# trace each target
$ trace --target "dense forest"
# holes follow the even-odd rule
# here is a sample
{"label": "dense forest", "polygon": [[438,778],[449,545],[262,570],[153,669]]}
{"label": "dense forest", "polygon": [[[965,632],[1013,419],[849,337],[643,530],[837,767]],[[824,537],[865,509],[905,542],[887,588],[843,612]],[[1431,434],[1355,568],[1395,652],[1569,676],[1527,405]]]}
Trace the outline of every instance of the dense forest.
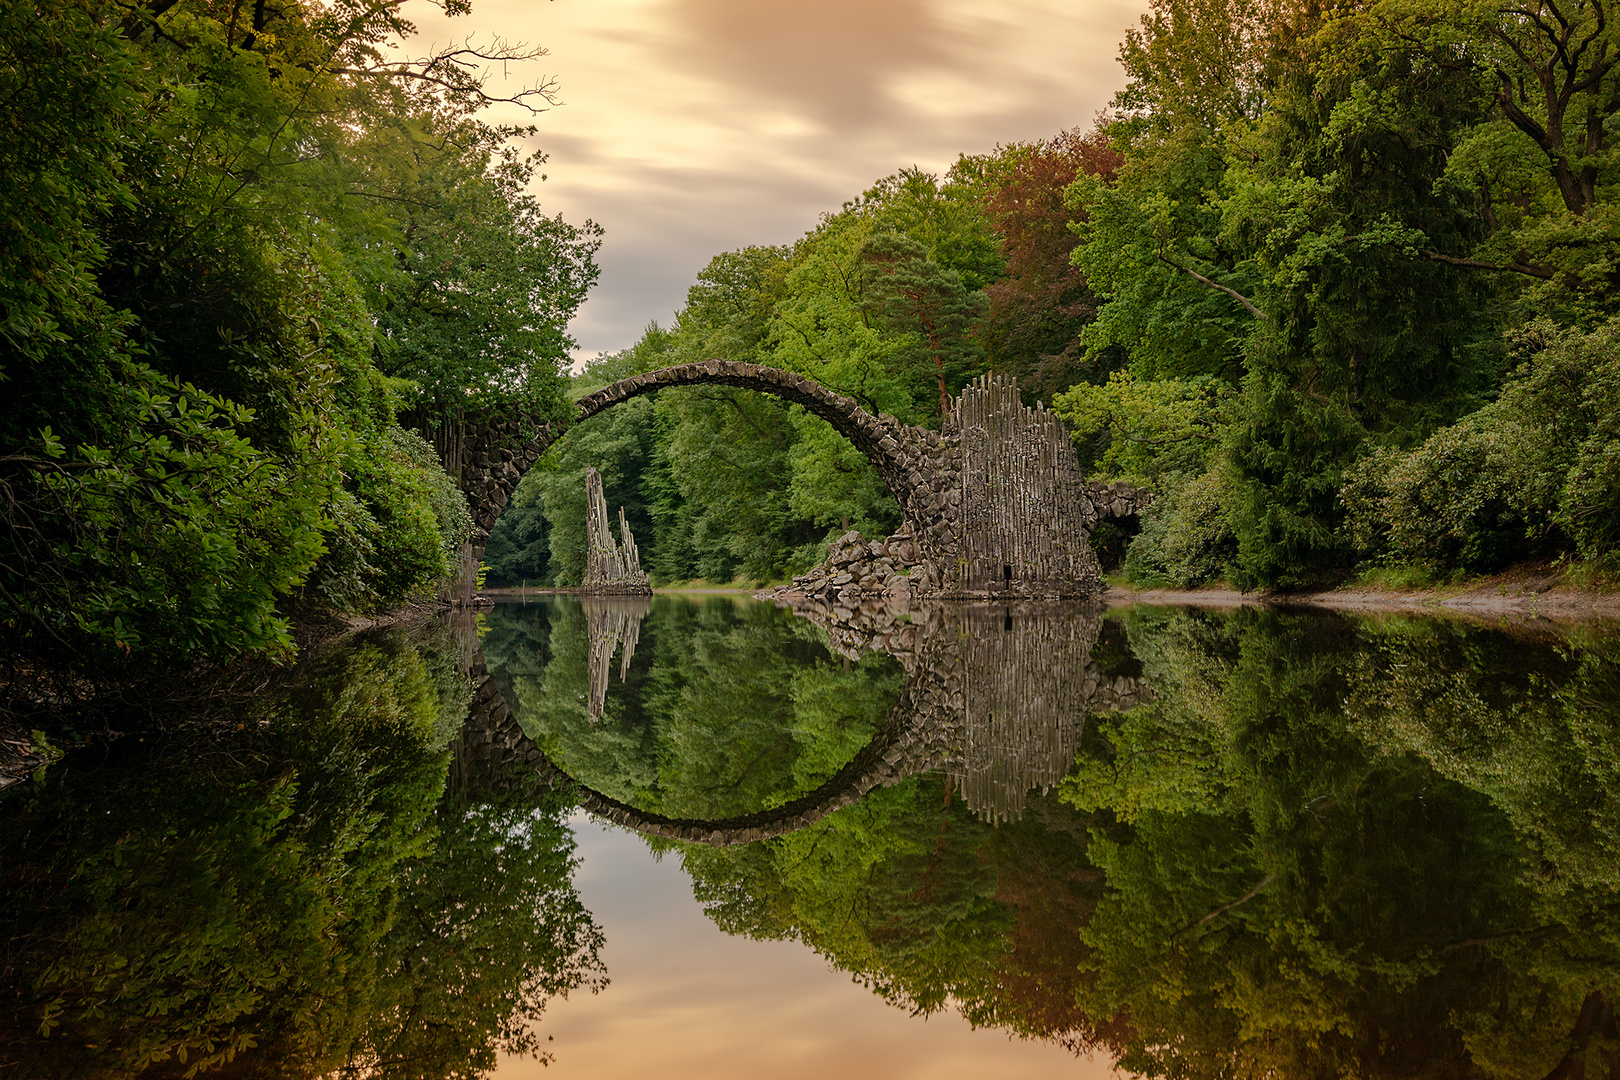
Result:
{"label": "dense forest", "polygon": [[[1363,574],[1412,583],[1495,571],[1524,559],[1557,563],[1580,581],[1612,576],[1620,537],[1620,222],[1615,203],[1620,115],[1620,39],[1602,4],[1583,0],[1509,7],[1495,3],[1158,0],[1120,49],[1128,83],[1093,128],[962,157],[941,177],[911,168],[881,180],[792,244],[721,253],[700,273],[675,321],[575,376],[575,395],[637,371],[714,356],[794,369],[906,421],[937,426],[949,395],[980,371],[1008,373],[1069,423],[1083,464],[1097,476],[1143,483],[1158,495],[1133,537],[1098,534],[1093,540],[1134,582],[1187,585],[1222,579],[1248,590],[1310,588]],[[773,580],[820,560],[826,538],[850,527],[881,533],[898,523],[898,510],[866,462],[816,418],[748,392],[702,388],[635,402],[592,422],[544,458],[498,527],[487,554],[494,582],[576,582],[583,563],[583,465],[602,468],[612,503],[625,505],[656,580]]]}
{"label": "dense forest", "polygon": [[[1094,126],[961,158],[942,176],[907,168],[877,182],[792,244],[718,254],[699,275],[675,321],[567,376],[568,320],[594,281],[598,227],[546,215],[533,195],[544,158],[520,150],[533,130],[483,122],[488,66],[538,54],[496,42],[407,59],[412,27],[395,2],[250,6],[223,0],[49,0],[0,10],[0,188],[0,620],[9,656],[60,654],[82,669],[289,650],[289,620],[306,609],[373,610],[432,587],[471,528],[463,500],[417,430],[485,408],[564,417],[569,397],[634,372],[710,356],[791,368],[911,423],[938,425],[960,385],[986,370],[1009,374],[1071,424],[1081,461],[1095,476],[1135,480],[1158,495],[1133,536],[1093,537],[1133,581],[1296,589],[1368,573],[1434,579],[1541,559],[1592,576],[1612,575],[1620,537],[1620,247],[1615,197],[1620,115],[1620,40],[1596,0],[1531,5],[1157,0],[1120,49],[1127,84]],[[697,387],[616,408],[558,444],[520,490],[486,553],[493,583],[574,583],[583,564],[583,466],[596,464],[636,530],[655,580],[774,580],[817,561],[830,534],[890,530],[899,512],[868,463],[821,421],[769,397]],[[514,99],[542,109],[552,88],[539,84]]]}
{"label": "dense forest", "polygon": [[[400,422],[496,405],[552,416],[562,409],[568,321],[594,279],[599,230],[545,215],[531,192],[543,159],[517,149],[530,130],[482,123],[484,65],[530,54],[495,42],[407,60],[398,47],[413,31],[395,3],[262,4],[204,0],[45,0],[0,9],[0,492],[0,655],[55,655],[79,671],[290,650],[289,618],[306,607],[364,610],[394,603],[441,578],[472,528],[465,502],[425,441]],[[551,92],[544,84],[515,95],[518,102],[543,109]]]}

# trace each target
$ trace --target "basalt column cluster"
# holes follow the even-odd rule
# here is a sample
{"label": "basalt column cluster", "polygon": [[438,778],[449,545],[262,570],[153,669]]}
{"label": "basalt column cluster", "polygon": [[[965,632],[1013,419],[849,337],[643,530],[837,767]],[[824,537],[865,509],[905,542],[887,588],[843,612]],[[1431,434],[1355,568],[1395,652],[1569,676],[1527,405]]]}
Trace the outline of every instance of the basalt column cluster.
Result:
{"label": "basalt column cluster", "polygon": [[610,530],[601,476],[594,467],[586,467],[586,494],[587,556],[585,576],[581,591],[587,593],[644,595],[652,593],[647,575],[640,567],[638,549],[622,508],[619,513],[621,542],[615,542]]}

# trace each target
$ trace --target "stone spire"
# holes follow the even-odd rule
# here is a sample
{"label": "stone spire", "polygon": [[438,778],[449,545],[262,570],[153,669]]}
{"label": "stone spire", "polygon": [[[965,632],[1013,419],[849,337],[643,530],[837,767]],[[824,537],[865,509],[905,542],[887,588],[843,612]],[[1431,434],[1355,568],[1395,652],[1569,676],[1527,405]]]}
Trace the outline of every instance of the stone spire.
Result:
{"label": "stone spire", "polygon": [[622,544],[615,543],[610,530],[601,476],[595,468],[588,466],[586,471],[587,521],[587,566],[582,591],[592,593],[651,594],[648,578],[639,566],[639,554],[622,508],[619,515]]}

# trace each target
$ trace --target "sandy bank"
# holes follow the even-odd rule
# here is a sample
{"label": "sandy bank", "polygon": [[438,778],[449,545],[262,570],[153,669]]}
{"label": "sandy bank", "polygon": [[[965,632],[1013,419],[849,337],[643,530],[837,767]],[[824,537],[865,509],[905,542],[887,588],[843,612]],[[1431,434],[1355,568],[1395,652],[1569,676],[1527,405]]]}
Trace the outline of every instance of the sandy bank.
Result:
{"label": "sandy bank", "polygon": [[1405,612],[1490,618],[1545,619],[1563,621],[1620,619],[1620,592],[1585,589],[1568,584],[1556,573],[1518,573],[1506,574],[1457,586],[1417,589],[1382,589],[1354,586],[1309,593],[1243,593],[1227,588],[1180,590],[1111,587],[1103,597],[1110,606],[1124,606],[1136,603],[1217,607],[1256,605],[1275,607],[1314,607],[1352,612]]}

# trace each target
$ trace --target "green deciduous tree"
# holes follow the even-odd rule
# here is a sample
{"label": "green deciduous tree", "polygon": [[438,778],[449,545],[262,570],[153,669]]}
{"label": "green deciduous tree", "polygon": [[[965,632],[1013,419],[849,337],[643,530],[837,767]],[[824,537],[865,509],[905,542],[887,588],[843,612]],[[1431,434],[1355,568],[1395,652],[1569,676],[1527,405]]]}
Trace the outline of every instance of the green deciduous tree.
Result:
{"label": "green deciduous tree", "polygon": [[[526,189],[539,162],[510,150],[510,139],[532,131],[481,124],[483,63],[534,55],[498,43],[400,62],[392,50],[414,30],[395,4],[286,7],[167,0],[139,5],[63,2],[4,12],[5,223],[0,247],[0,380],[0,620],[14,649],[43,650],[109,674],[128,663],[289,649],[286,616],[298,602],[319,601],[353,609],[395,601],[442,576],[469,523],[440,465],[395,425],[401,406],[442,412],[499,399],[551,414],[562,406],[558,368],[568,351],[565,323],[593,279],[598,230],[543,215]],[[519,103],[550,92],[541,86],[513,96]]]}

